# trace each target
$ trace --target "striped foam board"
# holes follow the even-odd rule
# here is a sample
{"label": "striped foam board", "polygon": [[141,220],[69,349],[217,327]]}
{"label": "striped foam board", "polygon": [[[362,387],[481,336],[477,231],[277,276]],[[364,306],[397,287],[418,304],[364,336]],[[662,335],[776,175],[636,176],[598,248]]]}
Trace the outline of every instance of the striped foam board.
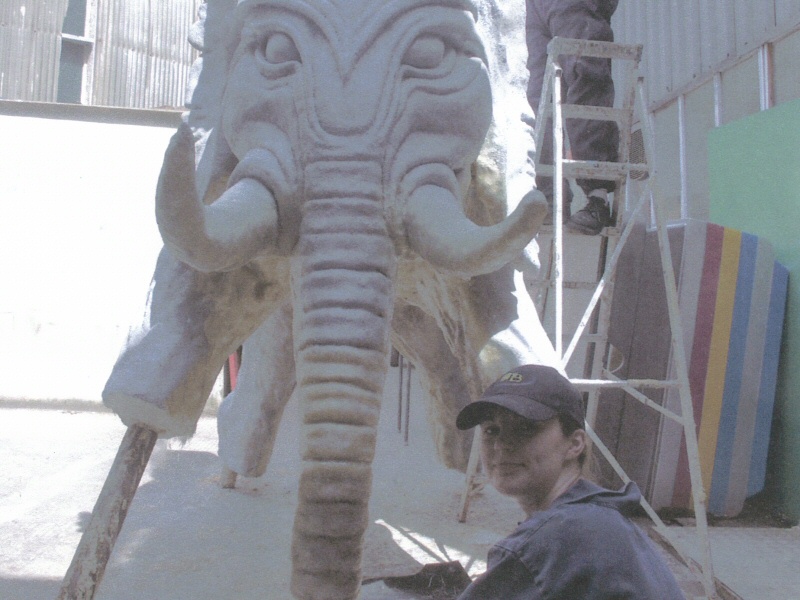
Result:
{"label": "striped foam board", "polygon": [[[670,238],[679,237],[681,250],[675,265],[678,277],[678,291],[702,478],[711,514],[733,517],[740,512],[746,498],[763,489],[777,376],[788,280],[788,269],[777,263],[770,242],[744,232],[695,220],[684,220],[670,225]],[[682,426],[668,419],[662,419],[653,433],[656,439],[646,492],[654,507],[691,508],[691,484]],[[652,323],[635,323],[633,335],[671,335],[657,319],[663,330],[654,334]],[[677,390],[672,390],[661,401],[668,408],[681,415],[680,397]],[[670,371],[670,353],[663,352],[650,360],[662,363],[665,377]],[[660,270],[660,259],[656,253],[648,254],[655,257],[640,266],[644,270]],[[643,245],[657,244],[655,231],[648,231],[643,240]]]}

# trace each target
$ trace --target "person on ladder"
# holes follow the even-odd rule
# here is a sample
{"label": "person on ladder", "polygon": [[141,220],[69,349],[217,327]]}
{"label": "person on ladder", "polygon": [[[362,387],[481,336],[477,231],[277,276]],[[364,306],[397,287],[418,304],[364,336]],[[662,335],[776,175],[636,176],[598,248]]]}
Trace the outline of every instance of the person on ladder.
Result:
{"label": "person on ladder", "polygon": [[[538,109],[547,60],[547,44],[554,37],[613,42],[611,19],[619,0],[526,0],[526,40],[528,53],[527,66],[530,75],[527,90],[528,101],[535,113]],[[563,102],[570,104],[612,107],[615,100],[610,59],[568,56],[563,59]],[[567,119],[566,127],[573,159],[616,162],[617,158],[619,134],[616,122],[578,119]],[[613,224],[608,195],[614,191],[614,182],[598,180],[577,180],[578,184],[587,196],[587,205],[572,215],[566,223],[567,229],[589,235],[597,235],[605,227]],[[553,147],[552,126],[547,126],[540,159],[545,164],[553,163]],[[536,176],[536,186],[549,200],[552,214],[553,182],[551,177]],[[569,185],[564,183],[564,218],[567,219],[572,195]]]}

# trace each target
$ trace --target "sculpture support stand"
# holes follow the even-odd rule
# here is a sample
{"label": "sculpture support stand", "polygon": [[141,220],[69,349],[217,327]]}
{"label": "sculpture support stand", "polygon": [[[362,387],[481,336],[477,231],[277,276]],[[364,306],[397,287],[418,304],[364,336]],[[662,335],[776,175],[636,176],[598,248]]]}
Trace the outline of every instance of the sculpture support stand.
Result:
{"label": "sculpture support stand", "polygon": [[89,600],[93,598],[102,578],[113,548],[152,452],[158,436],[154,430],[140,425],[135,425],[128,428],[94,508],[91,519],[82,537],[62,584],[57,600]]}

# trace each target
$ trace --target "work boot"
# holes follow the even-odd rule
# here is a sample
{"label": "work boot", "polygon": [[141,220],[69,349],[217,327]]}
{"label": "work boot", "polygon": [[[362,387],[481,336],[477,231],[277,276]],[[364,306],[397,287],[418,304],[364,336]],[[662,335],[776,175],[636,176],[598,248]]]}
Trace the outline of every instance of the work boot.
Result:
{"label": "work boot", "polygon": [[611,226],[613,222],[607,198],[607,192],[604,190],[597,190],[590,193],[587,197],[588,201],[585,207],[571,216],[567,226],[569,230],[586,235],[598,235],[604,227]]}

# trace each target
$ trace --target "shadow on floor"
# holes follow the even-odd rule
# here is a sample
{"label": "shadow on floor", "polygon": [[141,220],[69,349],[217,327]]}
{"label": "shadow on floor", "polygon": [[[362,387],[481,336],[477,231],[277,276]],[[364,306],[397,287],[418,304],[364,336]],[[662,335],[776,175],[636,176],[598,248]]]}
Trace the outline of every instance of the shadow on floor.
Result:
{"label": "shadow on floor", "polygon": [[0,577],[0,587],[3,591],[3,600],[29,600],[32,598],[55,598],[60,588],[61,583],[61,579],[45,578],[26,578]]}

